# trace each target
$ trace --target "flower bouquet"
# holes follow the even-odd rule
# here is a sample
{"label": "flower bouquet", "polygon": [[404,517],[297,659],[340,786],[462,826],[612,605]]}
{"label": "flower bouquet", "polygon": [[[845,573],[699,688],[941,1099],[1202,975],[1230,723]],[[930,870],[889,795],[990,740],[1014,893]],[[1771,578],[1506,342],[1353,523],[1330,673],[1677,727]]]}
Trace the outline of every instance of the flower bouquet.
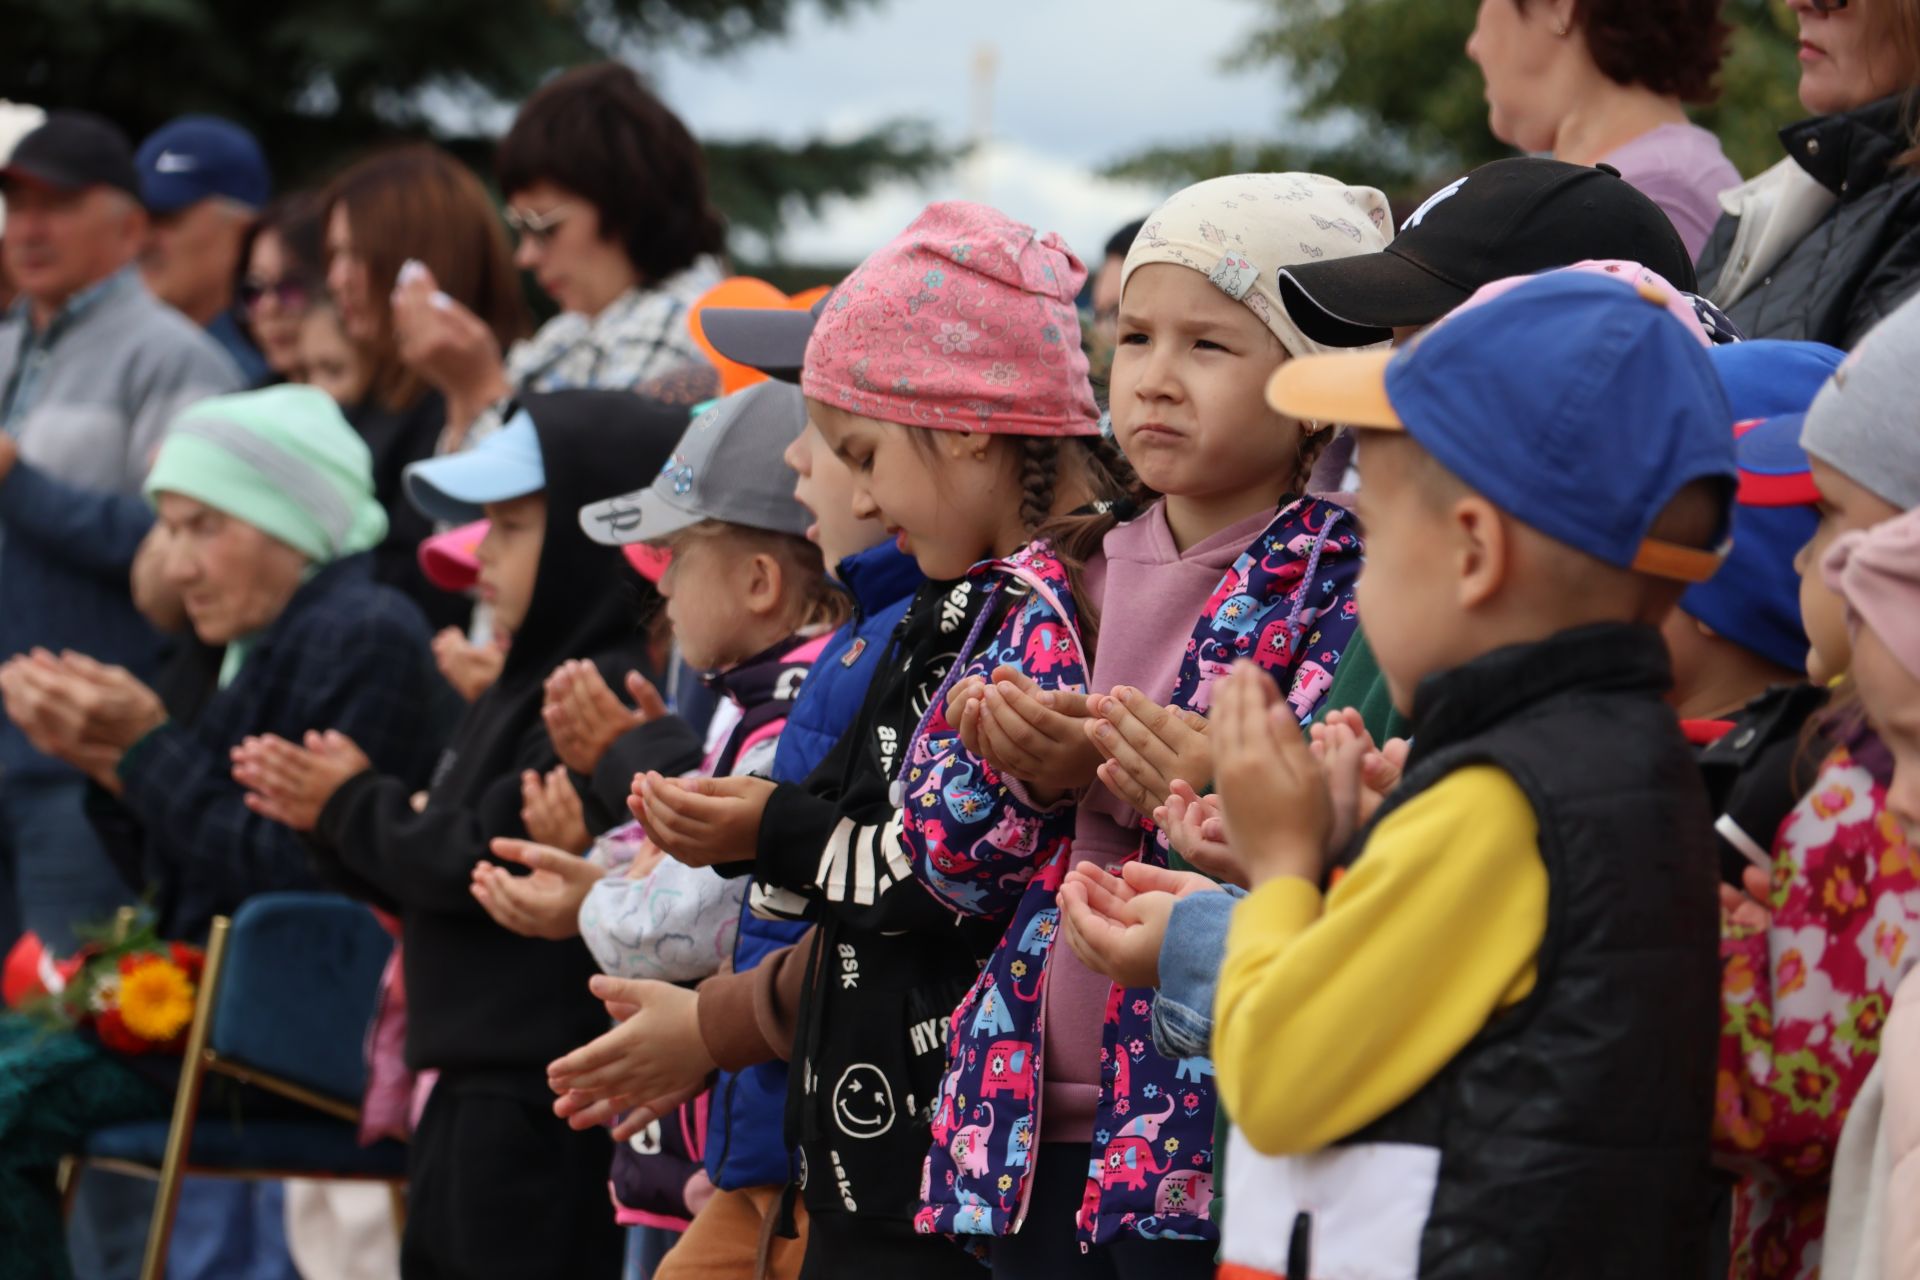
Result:
{"label": "flower bouquet", "polygon": [[183,1050],[194,1013],[204,959],[201,948],[160,939],[149,923],[121,924],[82,933],[91,939],[73,957],[55,963],[34,935],[25,935],[7,957],[4,971],[6,1004],[56,1029],[91,1029],[104,1047],[122,1054],[177,1054]]}

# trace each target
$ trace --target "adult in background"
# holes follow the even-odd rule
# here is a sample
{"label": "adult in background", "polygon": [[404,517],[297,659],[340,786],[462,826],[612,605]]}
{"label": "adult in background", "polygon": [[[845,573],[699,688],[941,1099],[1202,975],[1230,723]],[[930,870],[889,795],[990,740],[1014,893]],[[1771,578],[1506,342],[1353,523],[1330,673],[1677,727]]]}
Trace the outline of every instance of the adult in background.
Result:
{"label": "adult in background", "polygon": [[467,422],[453,423],[444,392],[402,355],[409,336],[391,301],[405,265],[417,261],[449,300],[475,316],[502,349],[525,334],[529,326],[526,307],[504,232],[483,186],[457,159],[435,146],[412,144],[381,152],[355,164],[335,180],[326,193],[327,282],[342,329],[362,352],[369,381],[366,395],[346,415],[373,451],[375,493],[388,515],[390,532],[376,554],[376,576],[414,598],[436,628],[467,625],[471,603],[430,586],[418,565],[417,548],[433,525],[404,499],[400,475],[409,463],[465,447]]}
{"label": "adult in background", "polygon": [[[214,914],[229,914],[254,893],[318,887],[313,865],[299,836],[251,811],[230,775],[229,751],[249,734],[269,732],[299,738],[309,731],[338,727],[395,775],[423,784],[437,748],[416,730],[426,714],[431,667],[424,621],[408,600],[373,581],[368,551],[384,533],[385,516],[372,497],[369,452],[324,393],[306,387],[279,387],[202,401],[178,417],[145,484],[165,534],[164,577],[181,595],[196,636],[226,652],[216,690],[189,722],[127,670],[86,657],[17,657],[0,669],[7,713],[47,750],[84,769],[116,798],[97,814],[128,886],[151,891],[158,932],[170,939],[202,941]],[[55,1278],[67,1271],[52,1177],[59,1160],[99,1125],[166,1116],[172,1091],[153,1061],[120,1058],[79,1034],[49,1035],[29,1021],[0,1019],[0,1256],[5,1274]]]}
{"label": "adult in background", "polygon": [[1689,122],[1685,104],[1710,102],[1731,29],[1720,18],[1721,0],[1676,0],[1657,6],[1638,0],[1482,0],[1466,52],[1484,74],[1491,132],[1513,147],[1580,165],[1608,164],[1662,208],[1680,233],[1689,255],[1697,255],[1720,213],[1717,196],[1741,181],[1713,134]]}
{"label": "adult in background", "polygon": [[300,350],[302,324],[315,303],[323,299],[325,267],[322,204],[317,194],[301,192],[281,197],[269,203],[249,230],[240,257],[241,274],[236,292],[253,343],[258,347],[273,381],[304,381],[305,369]]}
{"label": "adult in background", "polygon": [[726,227],[709,200],[704,153],[684,124],[624,65],[609,62],[580,67],[555,78],[526,101],[495,154],[498,185],[507,198],[506,218],[519,238],[514,260],[561,309],[532,338],[505,348],[476,316],[434,298],[439,272],[403,284],[394,301],[404,357],[447,394],[449,427],[484,434],[499,425],[502,403],[517,391],[634,388],[706,360],[687,325],[690,308],[720,279]]}
{"label": "adult in background", "polygon": [[142,197],[150,216],[150,233],[142,255],[142,270],[154,294],[206,329],[237,364],[247,386],[269,382],[271,369],[248,332],[234,294],[248,232],[271,192],[269,168],[253,135],[235,123],[213,116],[182,116],[161,127],[143,142],[136,157]]}
{"label": "adult in background", "polygon": [[[20,139],[44,122],[45,112],[37,106],[0,99],[0,165],[4,163]],[[0,255],[0,314],[11,305],[15,292],[15,288]],[[0,237],[4,237],[5,205],[4,198],[0,196]]]}
{"label": "adult in background", "polygon": [[1750,337],[1821,341],[1846,349],[1920,285],[1920,144],[1906,100],[1920,84],[1920,0],[1790,0],[1799,25],[1800,101],[1815,116],[1780,131],[1787,157],[1758,177],[1722,196],[1723,215],[1698,260],[1703,292]]}
{"label": "adult in background", "polygon": [[[133,266],[148,231],[131,150],[120,130],[95,115],[58,111],[18,145],[0,178],[9,209],[3,255],[22,293],[0,328],[0,658],[39,649],[78,651],[144,676],[155,660],[159,639],[134,608],[128,583],[134,556],[152,520],[139,488],[167,425],[184,405],[237,387],[240,375],[210,336],[153,297]],[[8,945],[22,927],[35,931],[56,954],[74,948],[73,924],[103,919],[128,896],[82,812],[86,779],[70,765],[42,754],[11,724],[0,726],[0,874],[15,892],[0,916],[0,944]]]}

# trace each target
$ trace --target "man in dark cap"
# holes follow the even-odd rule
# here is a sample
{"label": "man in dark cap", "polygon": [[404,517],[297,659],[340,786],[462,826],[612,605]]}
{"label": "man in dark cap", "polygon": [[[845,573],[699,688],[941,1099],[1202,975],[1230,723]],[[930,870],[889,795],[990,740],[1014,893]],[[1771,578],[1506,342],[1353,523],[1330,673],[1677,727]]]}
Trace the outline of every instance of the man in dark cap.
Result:
{"label": "man in dark cap", "polygon": [[160,299],[206,329],[238,365],[248,385],[259,385],[271,376],[267,365],[248,333],[234,299],[241,255],[249,229],[271,195],[269,168],[254,136],[241,126],[219,117],[183,116],[163,125],[143,142],[136,156],[141,198],[151,220],[140,264],[148,286]]}
{"label": "man in dark cap", "polygon": [[[135,552],[152,520],[139,488],[166,425],[185,404],[239,386],[235,366],[202,330],[152,297],[133,266],[147,232],[131,149],[119,130],[98,116],[57,111],[20,141],[0,173],[8,220],[0,252],[20,294],[0,324],[0,660],[40,647],[84,652],[144,674],[152,664],[157,639],[132,606],[128,575]],[[24,928],[35,931],[56,955],[75,948],[74,925],[101,920],[136,895],[112,869],[82,811],[86,781],[77,771],[33,750],[15,727],[0,724],[0,948]]]}

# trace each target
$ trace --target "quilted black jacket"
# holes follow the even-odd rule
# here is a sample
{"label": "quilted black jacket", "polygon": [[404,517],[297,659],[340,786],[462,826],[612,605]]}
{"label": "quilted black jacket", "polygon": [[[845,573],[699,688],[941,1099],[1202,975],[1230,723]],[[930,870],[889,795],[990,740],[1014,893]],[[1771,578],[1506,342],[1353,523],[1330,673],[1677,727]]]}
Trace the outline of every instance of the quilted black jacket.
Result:
{"label": "quilted black jacket", "polygon": [[[1788,156],[1840,201],[1761,281],[1723,308],[1747,337],[1822,341],[1846,349],[1920,285],[1920,170],[1891,167],[1894,160],[1912,144],[1903,122],[1903,96],[1896,95],[1847,113],[1804,120],[1780,131]],[[1715,227],[1697,263],[1702,293],[1719,300],[1716,286],[1731,250],[1739,219],[1726,214]]]}

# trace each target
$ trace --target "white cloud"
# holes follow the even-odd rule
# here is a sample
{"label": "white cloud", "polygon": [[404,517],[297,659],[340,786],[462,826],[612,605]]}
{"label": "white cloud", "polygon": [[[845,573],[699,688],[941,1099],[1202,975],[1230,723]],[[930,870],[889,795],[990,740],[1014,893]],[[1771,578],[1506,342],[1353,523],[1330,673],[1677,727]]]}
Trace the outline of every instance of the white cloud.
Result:
{"label": "white cloud", "polygon": [[797,12],[790,36],[716,61],[667,53],[649,67],[665,98],[701,136],[850,137],[891,119],[921,119],[948,145],[965,143],[972,127],[974,59],[983,45],[995,51],[991,137],[984,155],[922,185],[892,184],[859,201],[831,201],[820,216],[795,224],[783,239],[784,254],[798,260],[852,262],[893,236],[932,198],[981,198],[1038,227],[1060,231],[1081,254],[1098,254],[1112,230],[1156,206],[1165,192],[1095,176],[1102,164],[1152,145],[1223,136],[1268,137],[1285,123],[1287,91],[1274,71],[1226,73],[1220,66],[1258,19],[1258,6],[1246,0],[1182,0],[1171,15],[1166,0],[908,0],[881,0],[836,22],[807,6]]}

